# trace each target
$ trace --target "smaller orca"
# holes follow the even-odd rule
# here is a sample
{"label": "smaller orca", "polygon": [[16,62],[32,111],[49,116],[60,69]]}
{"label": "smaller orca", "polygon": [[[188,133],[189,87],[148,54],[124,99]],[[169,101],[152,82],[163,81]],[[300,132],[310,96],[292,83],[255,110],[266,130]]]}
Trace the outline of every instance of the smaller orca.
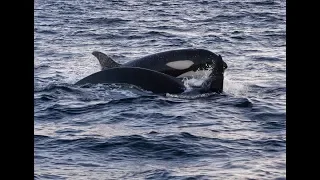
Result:
{"label": "smaller orca", "polygon": [[162,52],[146,56],[123,64],[119,64],[102,52],[96,51],[95,50],[92,54],[99,60],[102,70],[114,67],[139,67],[153,70],[161,72],[165,74],[173,76],[178,78],[189,77],[198,73],[199,75],[200,71],[205,71],[209,69],[216,61],[222,60],[224,69],[227,69],[227,64],[223,61],[221,55],[217,55],[210,51],[202,49],[181,49],[179,50],[174,50]]}
{"label": "smaller orca", "polygon": [[97,72],[86,77],[77,82],[76,85],[91,84],[108,84],[112,83],[121,84],[131,84],[139,87],[145,90],[150,91],[154,93],[170,93],[174,94],[181,93],[185,90],[184,84],[178,79],[168,75],[153,70],[137,67],[113,67],[115,68],[110,68]]}

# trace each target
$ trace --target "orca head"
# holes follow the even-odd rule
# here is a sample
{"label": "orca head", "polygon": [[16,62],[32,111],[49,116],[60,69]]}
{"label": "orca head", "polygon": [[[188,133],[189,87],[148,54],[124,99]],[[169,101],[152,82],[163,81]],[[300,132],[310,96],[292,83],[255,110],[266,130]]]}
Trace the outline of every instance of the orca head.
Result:
{"label": "orca head", "polygon": [[207,73],[209,69],[211,74],[212,72],[216,74],[221,73],[223,73],[228,67],[226,63],[222,58],[221,55],[214,55],[216,54],[206,57],[200,58],[196,60],[190,61],[193,62],[189,67],[184,70],[187,71],[178,77],[191,76],[196,76],[205,74],[206,71]]}
{"label": "orca head", "polygon": [[213,60],[212,71],[207,79],[203,82],[201,86],[201,90],[203,93],[210,92],[222,93],[223,91],[224,72],[228,67],[226,63],[223,60],[220,54],[218,57],[214,62]]}
{"label": "orca head", "polygon": [[219,60],[220,58],[223,64],[223,66],[224,72],[228,67],[228,66],[225,61],[224,62],[221,56],[221,55],[217,55],[219,56]]}
{"label": "orca head", "polygon": [[[195,71],[196,70],[209,70],[212,68],[216,70],[222,71],[222,70],[219,70],[219,67],[223,67],[223,70],[226,70],[228,66],[227,65],[223,60],[220,54],[218,55],[209,51],[203,50],[201,51],[199,51],[199,55],[192,61],[194,62],[192,66],[189,68]],[[222,66],[217,64],[222,63]]]}
{"label": "orca head", "polygon": [[[223,61],[221,56],[214,53],[210,51],[203,49],[191,49],[193,50],[187,49],[189,50],[180,50],[171,54],[166,58],[168,59],[165,65],[170,69],[165,72],[178,78],[189,77],[200,76],[205,74],[212,69],[217,61],[222,61],[224,69],[228,68],[227,67],[227,64]],[[172,57],[175,57],[175,60],[172,60]]]}
{"label": "orca head", "polygon": [[[213,69],[213,73],[221,74],[225,73],[224,72],[228,67],[225,61],[223,60],[221,55],[219,53],[218,58],[216,61],[214,61],[213,65],[214,63]],[[214,72],[215,71],[217,72]]]}

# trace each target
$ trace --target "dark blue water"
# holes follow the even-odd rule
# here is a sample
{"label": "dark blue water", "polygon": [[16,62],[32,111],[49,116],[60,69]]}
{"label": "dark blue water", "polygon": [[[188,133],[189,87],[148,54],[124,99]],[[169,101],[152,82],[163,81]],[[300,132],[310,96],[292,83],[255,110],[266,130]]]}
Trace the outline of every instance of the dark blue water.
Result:
{"label": "dark blue water", "polygon": [[[192,0],[144,1],[132,0],[124,1],[100,0],[92,1],[78,0],[74,1],[60,0],[35,0],[34,5],[34,91],[34,169],[35,179],[270,179],[286,179],[286,10],[285,1],[277,0],[216,0]],[[100,70],[99,63],[91,53],[95,50],[106,53],[118,62],[122,63],[154,53],[181,48],[204,48],[221,55],[228,65],[225,76],[224,93],[220,95],[209,94],[194,96],[171,95],[161,96],[144,93],[134,87],[113,85],[106,86],[100,85],[84,88],[77,87],[72,84],[84,77]],[[201,81],[192,78],[189,83]]]}

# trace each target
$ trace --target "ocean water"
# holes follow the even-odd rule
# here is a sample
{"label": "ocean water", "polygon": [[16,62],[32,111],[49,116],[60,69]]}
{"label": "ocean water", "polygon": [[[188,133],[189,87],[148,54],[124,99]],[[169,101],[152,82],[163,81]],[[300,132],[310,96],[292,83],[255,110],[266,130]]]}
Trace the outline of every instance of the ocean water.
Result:
{"label": "ocean water", "polygon": [[[202,179],[286,179],[286,1],[277,0],[169,0],[165,1],[141,0],[95,0],[91,1],[79,0],[34,0],[34,179]],[[209,50],[222,56],[228,67],[225,73],[224,90],[222,95],[208,94],[194,96],[146,94],[131,86],[108,85],[98,85],[82,88],[72,85],[78,80],[100,70],[99,61],[90,53],[96,50],[107,54],[118,62],[123,63],[158,52],[184,48],[200,48]],[[198,83],[200,79],[191,79],[187,83]]]}

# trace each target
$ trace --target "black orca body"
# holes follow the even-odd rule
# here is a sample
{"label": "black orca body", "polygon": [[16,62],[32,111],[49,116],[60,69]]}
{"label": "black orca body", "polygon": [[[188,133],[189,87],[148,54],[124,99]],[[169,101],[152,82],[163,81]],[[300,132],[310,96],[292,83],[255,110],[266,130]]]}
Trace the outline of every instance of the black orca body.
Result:
{"label": "black orca body", "polygon": [[[151,92],[159,94],[165,93],[176,94],[183,93],[186,89],[186,88],[181,80],[173,76],[157,71],[153,70],[152,66],[150,63],[151,69],[144,68],[138,67],[123,66],[109,68],[95,73],[84,78],[77,82],[76,85],[91,84],[96,84],[113,83],[117,84],[121,83],[134,85]],[[212,67],[212,71],[208,78],[198,87],[194,87],[197,92],[203,93],[212,92],[221,93],[223,90],[223,83],[224,77],[225,63],[221,58],[217,58],[214,63]],[[145,61],[140,59],[141,60],[134,62],[138,64]],[[167,61],[162,60],[163,63]]]}
{"label": "black orca body", "polygon": [[113,60],[105,54],[101,52],[95,51],[92,54],[99,60],[102,70],[114,67],[139,67],[157,71],[174,77],[187,77],[193,75],[196,71],[201,70],[206,70],[218,61],[222,61],[225,70],[227,68],[227,64],[223,61],[221,56],[214,53],[210,51],[202,49],[182,49],[178,50],[174,50],[162,52],[146,56],[123,64],[119,64]]}
{"label": "black orca body", "polygon": [[136,67],[114,67],[116,68],[111,68],[97,72],[84,78],[76,83],[76,85],[91,84],[107,84],[111,83],[124,84],[131,84],[140,87],[145,90],[150,91],[154,93],[169,93],[174,94],[181,93],[185,91],[185,87],[183,83],[178,79],[168,75],[155,71],[148,69]]}

